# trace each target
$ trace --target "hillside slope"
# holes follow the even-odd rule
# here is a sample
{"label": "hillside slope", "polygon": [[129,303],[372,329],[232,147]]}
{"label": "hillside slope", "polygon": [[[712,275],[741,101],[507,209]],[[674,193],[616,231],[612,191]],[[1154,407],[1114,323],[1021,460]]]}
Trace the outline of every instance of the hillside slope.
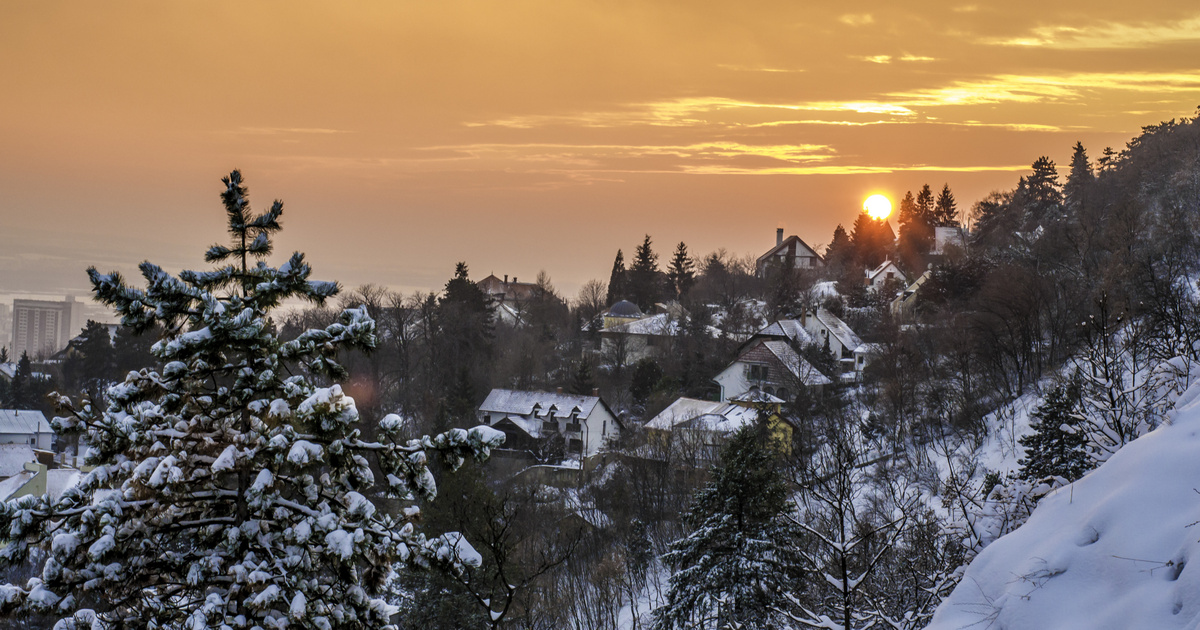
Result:
{"label": "hillside slope", "polygon": [[987,547],[969,566],[961,583],[938,609],[929,630],[958,630],[964,628],[1015,629],[1119,628],[1200,629],[1200,525],[1192,526],[1200,520],[1200,386],[1193,385],[1179,400],[1169,423],[1125,446],[1100,468],[1042,500],[1026,524]]}

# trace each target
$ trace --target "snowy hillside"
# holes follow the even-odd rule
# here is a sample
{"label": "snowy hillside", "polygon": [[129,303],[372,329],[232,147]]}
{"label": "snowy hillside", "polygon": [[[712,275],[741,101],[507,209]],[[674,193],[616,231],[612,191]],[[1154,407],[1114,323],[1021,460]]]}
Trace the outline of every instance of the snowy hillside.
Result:
{"label": "snowy hillside", "polygon": [[1126,628],[1200,628],[1200,565],[1192,567],[1191,556],[1200,554],[1200,515],[1200,387],[1194,385],[1182,396],[1170,423],[1124,447],[1100,468],[1042,500],[1026,524],[986,548],[968,568],[959,586],[940,606],[929,630],[991,629]]}

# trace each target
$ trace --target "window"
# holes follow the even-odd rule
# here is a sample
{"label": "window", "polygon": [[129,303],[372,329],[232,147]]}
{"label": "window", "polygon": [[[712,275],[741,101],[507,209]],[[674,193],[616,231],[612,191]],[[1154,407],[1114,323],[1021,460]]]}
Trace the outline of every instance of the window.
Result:
{"label": "window", "polygon": [[789,393],[787,389],[781,387],[776,391],[775,395],[779,398],[785,400],[785,401],[789,399]]}
{"label": "window", "polygon": [[766,380],[768,377],[768,369],[766,365],[754,364],[749,365],[749,376],[750,380]]}

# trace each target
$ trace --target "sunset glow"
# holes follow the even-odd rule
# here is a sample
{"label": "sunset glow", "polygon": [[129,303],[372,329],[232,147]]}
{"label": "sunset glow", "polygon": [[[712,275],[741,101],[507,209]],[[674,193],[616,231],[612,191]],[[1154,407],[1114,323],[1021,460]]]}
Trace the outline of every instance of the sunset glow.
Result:
{"label": "sunset glow", "polygon": [[882,194],[875,194],[867,198],[864,203],[863,207],[870,217],[876,220],[884,220],[891,214],[892,206],[890,200]]}
{"label": "sunset glow", "polygon": [[131,272],[142,257],[187,267],[223,219],[211,210],[211,184],[234,167],[247,173],[255,203],[286,199],[289,230],[279,251],[304,250],[326,275],[352,286],[369,281],[407,291],[439,289],[462,259],[479,278],[493,272],[532,277],[543,268],[567,295],[591,278],[606,278],[616,248],[631,249],[647,232],[662,244],[684,241],[694,250],[762,254],[780,222],[812,244],[828,243],[836,225],[852,223],[866,194],[949,184],[964,211],[992,190],[1011,188],[1041,154],[1065,165],[1076,140],[1097,157],[1107,145],[1119,150],[1144,125],[1192,114],[1200,100],[1200,9],[1185,1],[1153,5],[868,2],[847,13],[841,5],[780,2],[707,4],[553,2],[335,3],[76,3],[20,0],[6,3],[0,25],[0,140],[0,294],[85,292],[87,264]]}

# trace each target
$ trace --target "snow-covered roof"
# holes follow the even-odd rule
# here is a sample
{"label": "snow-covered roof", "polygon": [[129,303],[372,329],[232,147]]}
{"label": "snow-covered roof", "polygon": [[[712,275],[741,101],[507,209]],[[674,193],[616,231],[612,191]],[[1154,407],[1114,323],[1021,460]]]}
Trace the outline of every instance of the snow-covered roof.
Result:
{"label": "snow-covered roof", "polygon": [[54,469],[46,471],[47,475],[47,493],[50,497],[55,499],[60,498],[66,490],[78,484],[82,478],[82,472],[76,469],[66,468]]}
{"label": "snow-covered roof", "polygon": [[31,435],[40,434],[52,434],[53,432],[48,421],[40,411],[32,410],[22,410],[0,409],[0,434],[26,434]]}
{"label": "snow-covered roof", "polygon": [[764,392],[755,387],[753,387],[743,394],[730,399],[731,402],[736,402],[746,404],[755,404],[759,403],[774,404],[781,404],[787,402],[782,399],[770,394]]}
{"label": "snow-covered roof", "polygon": [[[623,323],[603,330],[602,332],[611,333],[657,336],[677,336],[682,334],[686,322],[667,313],[662,313],[634,321]],[[716,338],[722,334],[720,329],[707,325],[706,330],[709,336]]]}
{"label": "snow-covered roof", "polygon": [[889,268],[894,268],[901,277],[904,277],[904,274],[894,262],[890,260],[885,260],[875,269],[867,272],[867,278],[872,281],[878,276]]}
{"label": "snow-covered roof", "polygon": [[23,471],[0,482],[0,501],[7,501],[15,493],[27,483],[34,478],[35,473],[30,471]]}
{"label": "snow-covered roof", "polygon": [[778,358],[781,363],[788,369],[791,374],[807,386],[826,385],[832,382],[802,357],[798,355],[788,342],[777,340],[762,341],[762,345]]}
{"label": "snow-covered roof", "polygon": [[5,363],[0,363],[0,375],[7,380],[10,381],[14,378],[17,368],[17,364],[13,362],[7,362]]}
{"label": "snow-covered roof", "polygon": [[678,428],[684,428],[715,432],[725,434],[732,433],[755,422],[758,417],[758,411],[754,407],[725,402],[706,401],[689,398],[679,398],[645,425],[647,428],[668,431]]}
{"label": "snow-covered roof", "polygon": [[31,445],[22,443],[15,444],[0,444],[0,478],[12,477],[24,471],[24,463],[37,462],[37,458]]}
{"label": "snow-covered roof", "polygon": [[877,343],[864,343],[853,350],[856,355],[877,355],[882,352],[883,346]]}
{"label": "snow-covered roof", "polygon": [[598,397],[538,391],[525,391],[501,389],[493,389],[479,407],[480,412],[508,414],[508,416],[535,417],[544,417],[553,410],[554,418],[569,418],[574,410],[578,408],[578,417],[586,420],[598,406],[603,404]]}
{"label": "snow-covered roof", "polygon": [[834,336],[841,342],[842,346],[851,349],[859,347],[863,343],[859,337],[851,330],[847,324],[827,309],[821,308],[816,313],[815,318]]}
{"label": "snow-covered roof", "polygon": [[795,320],[787,319],[774,322],[757,332],[754,336],[783,337],[803,345],[814,343],[812,336],[804,328],[802,324],[799,320]]}

